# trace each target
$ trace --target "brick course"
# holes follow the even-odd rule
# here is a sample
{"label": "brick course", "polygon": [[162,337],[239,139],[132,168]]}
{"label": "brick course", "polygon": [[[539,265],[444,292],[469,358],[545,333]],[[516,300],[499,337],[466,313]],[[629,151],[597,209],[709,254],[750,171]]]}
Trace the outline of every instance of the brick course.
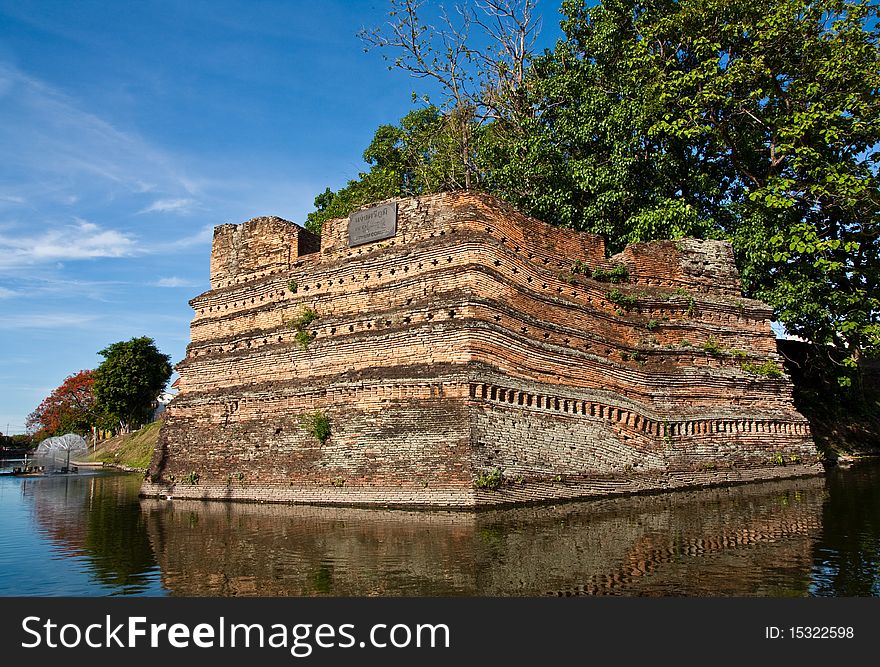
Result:
{"label": "brick course", "polygon": [[[633,245],[607,259],[601,237],[555,228],[527,217],[489,196],[471,193],[446,193],[398,201],[398,232],[393,238],[348,248],[348,219],[328,220],[320,238],[281,218],[263,218],[216,228],[211,259],[211,290],[193,299],[192,340],[180,365],[181,391],[170,406],[143,495],[259,501],[468,507],[667,489],[820,473],[808,423],[793,407],[790,380],[756,374],[752,369],[765,363],[780,368],[767,304],[743,298],[729,243],[689,239]],[[305,432],[300,417],[317,410],[329,418],[332,433],[324,444]],[[623,264],[629,279],[616,285],[591,278],[593,272]],[[499,489],[476,489],[474,480],[497,469],[505,481]],[[305,347],[294,322],[307,309],[315,310]]]}

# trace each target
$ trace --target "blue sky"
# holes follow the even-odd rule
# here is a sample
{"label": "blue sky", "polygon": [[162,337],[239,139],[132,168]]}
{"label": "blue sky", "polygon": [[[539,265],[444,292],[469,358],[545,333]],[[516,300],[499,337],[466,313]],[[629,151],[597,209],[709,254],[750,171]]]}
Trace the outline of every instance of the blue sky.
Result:
{"label": "blue sky", "polygon": [[[425,93],[423,84],[385,66],[377,52],[365,53],[356,31],[383,23],[388,6],[384,1],[267,1],[242,0],[119,2],[0,0],[0,403],[0,432],[23,433],[27,414],[68,375],[101,363],[97,351],[113,342],[147,334],[175,363],[184,357],[192,312],[187,301],[207,289],[211,231],[215,225],[271,214],[302,223],[316,195],[328,185],[336,190],[365,167],[360,157],[378,124],[394,122],[412,108],[411,92]],[[545,19],[540,45],[550,45],[558,35],[558,0],[546,0],[539,7]]]}

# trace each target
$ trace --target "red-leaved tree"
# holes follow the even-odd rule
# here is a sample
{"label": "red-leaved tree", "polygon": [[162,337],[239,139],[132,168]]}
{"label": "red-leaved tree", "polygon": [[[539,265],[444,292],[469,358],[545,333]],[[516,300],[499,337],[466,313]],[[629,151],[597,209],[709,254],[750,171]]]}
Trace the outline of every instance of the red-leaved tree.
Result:
{"label": "red-leaved tree", "polygon": [[94,370],[84,370],[66,378],[63,383],[41,402],[39,406],[28,416],[26,424],[29,430],[34,433],[35,440],[39,441],[46,437],[68,433],[86,434],[98,420],[95,407],[96,403],[93,390],[94,382]]}

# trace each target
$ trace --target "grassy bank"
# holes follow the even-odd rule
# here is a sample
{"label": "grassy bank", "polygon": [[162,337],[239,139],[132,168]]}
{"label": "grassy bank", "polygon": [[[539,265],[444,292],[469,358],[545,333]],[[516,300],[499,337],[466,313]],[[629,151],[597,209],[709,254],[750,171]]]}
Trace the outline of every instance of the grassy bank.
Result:
{"label": "grassy bank", "polygon": [[109,463],[140,469],[146,469],[149,465],[154,450],[158,440],[161,421],[156,421],[133,433],[114,437],[99,443],[95,452],[88,457],[89,461]]}

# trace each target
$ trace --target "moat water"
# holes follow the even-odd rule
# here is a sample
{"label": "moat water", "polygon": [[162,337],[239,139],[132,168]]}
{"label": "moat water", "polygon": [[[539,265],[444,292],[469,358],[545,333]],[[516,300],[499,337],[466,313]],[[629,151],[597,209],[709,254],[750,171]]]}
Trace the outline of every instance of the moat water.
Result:
{"label": "moat water", "polygon": [[684,596],[880,596],[880,464],[872,463],[834,471],[823,477],[705,490],[479,513],[419,512],[139,500],[140,476],[95,472],[37,478],[0,477],[0,595],[101,596],[105,595],[202,596],[534,596],[557,595]]}

